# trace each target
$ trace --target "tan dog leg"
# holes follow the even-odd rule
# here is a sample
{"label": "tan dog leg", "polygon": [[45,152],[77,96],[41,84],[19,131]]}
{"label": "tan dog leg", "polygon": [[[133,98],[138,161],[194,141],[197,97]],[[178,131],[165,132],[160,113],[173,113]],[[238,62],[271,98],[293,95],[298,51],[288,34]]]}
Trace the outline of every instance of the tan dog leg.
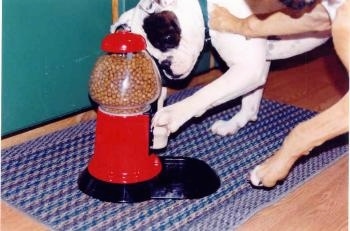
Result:
{"label": "tan dog leg", "polygon": [[238,18],[233,15],[225,8],[218,6],[215,7],[211,13],[209,23],[210,28],[216,30],[223,32],[236,33],[241,34],[247,37],[265,37],[271,35],[285,35],[296,34],[313,31],[322,31],[329,30],[331,25],[330,26],[329,16],[326,10],[321,4],[318,4],[308,12],[302,14],[298,17],[292,17],[290,14],[294,13],[289,11],[280,11],[267,15],[262,18],[254,14],[246,18],[242,19]]}
{"label": "tan dog leg", "polygon": [[347,93],[344,97],[333,106],[311,119],[301,123],[294,128],[285,139],[281,147],[272,157],[268,158],[265,162],[254,169],[251,175],[251,180],[254,185],[270,187],[274,186],[278,180],[284,179],[297,159],[304,155],[306,155],[315,147],[320,145],[330,139],[348,131],[348,109],[349,102]]}
{"label": "tan dog leg", "polygon": [[[347,93],[344,97],[333,106],[311,119],[296,126],[285,139],[281,147],[272,157],[268,158],[265,162],[254,169],[251,174],[251,181],[254,185],[270,187],[274,186],[278,180],[284,179],[297,159],[303,155],[307,155],[312,149],[328,140],[348,131],[349,107],[349,94]],[[337,53],[348,71],[349,69],[350,42],[349,44],[350,26],[349,22],[350,16],[350,1],[346,1],[342,7],[338,10],[337,15],[332,28],[333,39]]]}

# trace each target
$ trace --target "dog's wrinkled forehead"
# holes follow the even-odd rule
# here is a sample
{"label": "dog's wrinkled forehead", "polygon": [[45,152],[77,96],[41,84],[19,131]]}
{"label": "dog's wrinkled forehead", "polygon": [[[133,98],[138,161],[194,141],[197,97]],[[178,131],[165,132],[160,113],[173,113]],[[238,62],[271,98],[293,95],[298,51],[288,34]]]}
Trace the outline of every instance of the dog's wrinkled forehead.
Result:
{"label": "dog's wrinkled forehead", "polygon": [[280,2],[281,2],[286,6],[292,9],[298,10],[302,10],[304,8],[315,3],[317,1],[315,0],[280,0]]}

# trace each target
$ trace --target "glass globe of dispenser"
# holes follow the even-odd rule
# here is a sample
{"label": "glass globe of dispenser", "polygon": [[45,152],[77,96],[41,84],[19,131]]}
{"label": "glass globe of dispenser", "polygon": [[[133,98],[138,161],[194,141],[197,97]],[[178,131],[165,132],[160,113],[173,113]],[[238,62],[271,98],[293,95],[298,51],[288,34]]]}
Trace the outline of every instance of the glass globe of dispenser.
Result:
{"label": "glass globe of dispenser", "polygon": [[101,109],[107,112],[115,114],[136,114],[143,113],[149,110],[150,106],[159,96],[161,88],[161,84],[159,72],[155,65],[153,60],[146,51],[146,44],[144,38],[140,35],[124,31],[120,31],[106,36],[102,42],[102,49],[107,53],[99,57],[94,67],[90,78],[89,85],[90,96],[95,102],[99,104]]}

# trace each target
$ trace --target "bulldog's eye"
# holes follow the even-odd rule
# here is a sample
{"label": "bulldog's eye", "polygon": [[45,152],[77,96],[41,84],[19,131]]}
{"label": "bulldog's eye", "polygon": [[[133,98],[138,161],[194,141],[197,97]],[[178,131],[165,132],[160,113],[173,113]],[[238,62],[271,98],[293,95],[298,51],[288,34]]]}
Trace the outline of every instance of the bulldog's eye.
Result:
{"label": "bulldog's eye", "polygon": [[172,35],[167,35],[164,37],[164,41],[169,42],[173,41],[174,39]]}
{"label": "bulldog's eye", "polygon": [[152,10],[153,8],[153,3],[150,3],[150,4],[147,9],[148,10]]}
{"label": "bulldog's eye", "polygon": [[172,44],[174,47],[178,45],[179,41],[178,42],[178,37],[174,34],[167,34],[167,35],[163,37],[163,42],[168,44]]}

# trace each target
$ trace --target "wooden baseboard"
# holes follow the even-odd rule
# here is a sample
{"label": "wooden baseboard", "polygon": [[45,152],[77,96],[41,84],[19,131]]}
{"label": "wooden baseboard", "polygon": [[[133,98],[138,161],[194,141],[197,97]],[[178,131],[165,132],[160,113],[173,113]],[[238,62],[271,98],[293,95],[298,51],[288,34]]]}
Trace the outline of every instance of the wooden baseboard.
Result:
{"label": "wooden baseboard", "polygon": [[84,121],[90,120],[96,118],[96,113],[93,109],[89,111],[85,112],[57,121],[28,131],[18,134],[11,136],[1,140],[1,148],[6,148],[25,142],[36,138],[41,136],[46,135],[59,130],[69,127]]}

